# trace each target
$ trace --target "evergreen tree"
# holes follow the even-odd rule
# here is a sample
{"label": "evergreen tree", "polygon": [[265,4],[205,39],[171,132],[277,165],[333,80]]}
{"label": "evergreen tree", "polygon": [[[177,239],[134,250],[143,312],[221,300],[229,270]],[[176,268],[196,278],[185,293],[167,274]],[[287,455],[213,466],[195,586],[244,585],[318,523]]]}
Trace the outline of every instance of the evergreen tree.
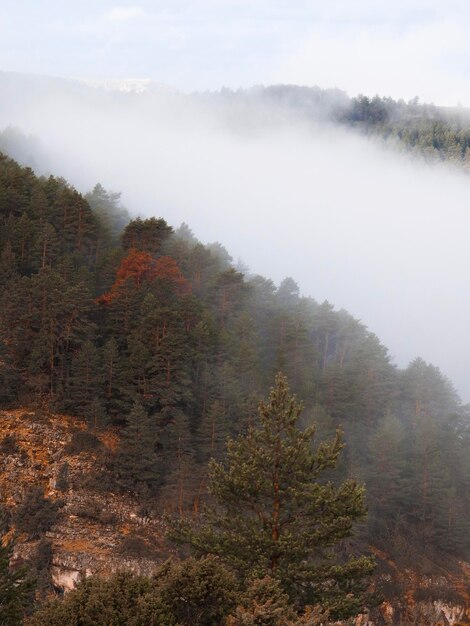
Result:
{"label": "evergreen tree", "polygon": [[71,364],[71,373],[69,377],[66,399],[64,403],[66,408],[70,407],[79,415],[83,416],[93,422],[96,417],[96,407],[102,407],[103,401],[103,383],[101,375],[101,367],[98,350],[90,340],[86,340],[81,346],[77,352],[73,354]]}
{"label": "evergreen tree", "polygon": [[52,545],[51,541],[45,538],[41,538],[37,544],[34,553],[28,561],[28,566],[34,579],[36,588],[36,599],[42,602],[54,589],[51,571],[53,556]]}
{"label": "evergreen tree", "polygon": [[167,510],[177,511],[179,516],[183,516],[184,512],[188,510],[193,499],[197,477],[192,439],[187,416],[178,410],[173,409],[171,419],[162,432],[163,438],[164,458],[166,474],[166,483],[160,494]]}
{"label": "evergreen tree", "polygon": [[241,603],[236,609],[233,621],[233,626],[285,626],[291,623],[295,616],[295,612],[290,604],[288,595],[283,590],[278,580],[267,576],[261,579],[255,579],[249,587]]}
{"label": "evergreen tree", "polygon": [[173,525],[173,536],[177,541],[189,543],[198,554],[217,554],[233,566],[241,577],[270,575],[280,581],[284,590],[300,605],[317,604],[330,611],[333,618],[347,617],[363,610],[367,601],[366,578],[375,568],[372,558],[351,556],[341,561],[335,548],[341,540],[352,535],[353,523],[365,517],[364,490],[351,479],[337,486],[323,478],[325,471],[335,467],[342,445],[339,435],[332,441],[312,448],[315,426],[300,431],[297,424],[302,408],[290,393],[286,378],[279,374],[267,402],[260,403],[258,423],[250,426],[246,434],[228,442],[226,463],[211,462],[209,490],[214,502],[207,509],[199,524],[178,523]]}
{"label": "evergreen tree", "polygon": [[26,571],[23,567],[15,570],[10,566],[13,551],[13,543],[0,544],[0,626],[14,626],[23,624],[25,609],[31,604],[31,582],[26,579]]}
{"label": "evergreen tree", "polygon": [[104,230],[108,233],[110,237],[115,238],[122,230],[129,221],[130,217],[128,212],[120,203],[121,194],[110,191],[106,191],[100,183],[97,183],[91,192],[87,193],[85,197],[96,216],[101,223]]}
{"label": "evergreen tree", "polygon": [[0,333],[0,403],[9,403],[15,398],[20,387],[20,378],[18,370],[13,366],[12,359],[10,355],[10,351],[5,343],[2,339]]}
{"label": "evergreen tree", "polygon": [[23,622],[24,616],[27,609],[31,606],[33,598],[33,581],[29,577],[25,567],[13,567],[11,563],[15,544],[13,540],[5,540],[2,532],[6,530],[4,520],[0,518],[0,626],[20,626]]}
{"label": "evergreen tree", "polygon": [[76,588],[61,599],[55,598],[40,608],[30,621],[31,626],[130,626],[218,626],[225,623],[225,618],[236,604],[238,592],[235,577],[215,557],[199,560],[189,559],[181,563],[166,562],[159,567],[152,578],[137,577],[130,573],[116,573],[106,580],[96,576],[88,577],[78,583]]}
{"label": "evergreen tree", "polygon": [[129,379],[126,359],[119,350],[118,345],[114,337],[112,337],[106,342],[101,351],[102,355],[104,387],[105,402],[106,412],[112,421],[118,423],[123,423],[123,417],[128,413],[132,406],[131,386]]}
{"label": "evergreen tree", "polygon": [[399,420],[391,414],[387,414],[378,424],[376,429],[369,441],[371,460],[367,469],[367,493],[370,504],[369,519],[369,527],[372,537],[386,545],[391,546],[403,530],[407,514],[412,503],[412,490],[409,459],[410,451],[406,443],[406,432]]}
{"label": "evergreen tree", "polygon": [[53,501],[44,496],[43,488],[37,486],[33,486],[28,489],[22,501],[15,510],[13,520],[18,531],[26,533],[30,539],[38,539],[53,526],[57,519],[58,511],[63,503],[62,501],[58,500]]}
{"label": "evergreen tree", "polygon": [[328,613],[322,611],[317,607],[307,607],[300,617],[290,603],[288,595],[283,590],[277,579],[267,576],[263,578],[252,581],[243,595],[242,600],[230,622],[230,626],[323,626],[328,623]]}
{"label": "evergreen tree", "polygon": [[157,218],[153,217],[145,220],[137,218],[129,223],[124,230],[121,239],[123,248],[127,251],[134,249],[147,252],[155,255],[160,249],[162,245],[173,232],[173,228],[169,226],[163,218]]}
{"label": "evergreen tree", "polygon": [[140,403],[136,401],[127,419],[127,423],[122,433],[120,443],[115,462],[115,471],[117,479],[120,485],[135,492],[149,492],[154,491],[160,476],[160,465],[156,450],[157,443],[156,428]]}

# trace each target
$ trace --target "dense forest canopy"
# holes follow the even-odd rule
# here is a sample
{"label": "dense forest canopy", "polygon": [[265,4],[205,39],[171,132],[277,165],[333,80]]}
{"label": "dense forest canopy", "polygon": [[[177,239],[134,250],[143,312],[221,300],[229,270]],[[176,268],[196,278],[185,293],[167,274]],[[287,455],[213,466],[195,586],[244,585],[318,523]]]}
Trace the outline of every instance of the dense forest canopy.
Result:
{"label": "dense forest canopy", "polygon": [[408,536],[415,550],[456,551],[463,555],[470,548],[467,527],[469,501],[468,414],[448,380],[434,366],[417,359],[402,371],[392,365],[386,348],[364,326],[345,311],[300,295],[294,279],[286,278],[278,287],[261,276],[246,275],[236,270],[221,245],[203,246],[185,224],[174,231],[162,218],[130,221],[118,236],[122,212],[117,195],[98,187],[86,199],[62,179],[37,177],[4,155],[0,160],[1,260],[1,390],[3,404],[45,402],[56,411],[65,411],[87,419],[91,428],[113,423],[121,428],[122,442],[109,473],[109,479],[143,492],[149,489],[182,513],[192,507],[208,458],[220,454],[226,435],[242,431],[276,372],[282,371],[305,406],[304,423],[317,422],[321,433],[328,435],[338,426],[344,429],[347,446],[341,472],[366,481],[370,512],[366,535],[391,547],[399,537]]}
{"label": "dense forest canopy", "polygon": [[[450,109],[412,102],[405,103],[382,98],[350,98],[338,91],[283,85],[242,90],[192,94],[164,91],[151,85],[141,93],[112,91],[57,79],[30,80],[19,75],[0,76],[0,124],[14,124],[28,135],[22,137],[10,127],[0,139],[6,153],[44,175],[62,175],[83,194],[95,186],[97,176],[105,189],[118,189],[136,216],[162,216],[174,226],[186,221],[202,241],[221,240],[233,256],[255,271],[280,283],[286,274],[295,278],[304,294],[344,307],[382,339],[401,368],[417,355],[440,366],[467,402],[470,398],[470,388],[464,365],[467,347],[463,341],[470,304],[463,298],[459,307],[451,304],[463,281],[468,260],[466,195],[468,182],[463,155],[458,167],[448,165],[455,141],[463,141],[455,153],[464,154],[468,126],[466,109]],[[390,133],[391,126],[411,132],[412,144]],[[442,132],[419,133],[424,126],[441,128]],[[335,232],[335,245],[319,232]],[[422,321],[423,298],[427,299],[425,325]],[[433,249],[442,250],[438,258]],[[283,257],[275,252],[282,247]]]}
{"label": "dense forest canopy", "polygon": [[[369,516],[347,548],[374,545],[403,566],[431,563],[454,556],[470,559],[470,445],[469,411],[439,369],[417,357],[405,370],[395,367],[380,340],[346,311],[301,295],[294,279],[288,276],[277,286],[269,279],[238,270],[223,245],[201,245],[186,224],[174,229],[161,217],[130,219],[117,194],[97,185],[84,197],[62,178],[36,176],[32,169],[0,155],[0,396],[3,407],[36,406],[86,419],[90,433],[112,427],[120,436],[114,455],[103,454],[96,490],[131,493],[144,504],[151,500],[168,513],[181,518],[198,513],[205,499],[208,460],[224,457],[226,437],[246,433],[259,402],[277,372],[283,372],[305,408],[302,417],[304,428],[316,423],[320,437],[330,438],[337,428],[344,430],[345,449],[334,481],[354,478],[365,484]],[[430,111],[419,132],[411,114],[421,105],[357,98],[342,112],[343,120],[372,132],[395,134],[397,128],[414,127],[407,145],[434,149],[448,159],[450,147],[460,145],[460,161],[465,159],[468,133]],[[444,127],[441,143],[435,138]]]}

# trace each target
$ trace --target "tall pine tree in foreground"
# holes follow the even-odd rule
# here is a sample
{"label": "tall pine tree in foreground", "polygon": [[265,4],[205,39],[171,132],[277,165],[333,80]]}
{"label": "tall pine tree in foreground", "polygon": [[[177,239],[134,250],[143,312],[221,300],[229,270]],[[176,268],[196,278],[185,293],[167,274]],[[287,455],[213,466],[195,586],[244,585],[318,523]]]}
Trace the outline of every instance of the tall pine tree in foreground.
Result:
{"label": "tall pine tree in foreground", "polygon": [[33,580],[28,576],[28,572],[24,566],[14,568],[11,563],[14,549],[14,541],[10,539],[7,541],[4,535],[6,528],[5,520],[0,510],[0,626],[19,626],[23,624],[24,616],[27,610],[32,604],[34,598],[33,591]]}
{"label": "tall pine tree in foreground", "polygon": [[363,611],[369,600],[367,592],[367,577],[374,570],[374,561],[368,557],[339,557],[338,543],[352,534],[354,522],[365,518],[364,489],[350,479],[337,486],[325,477],[325,473],[335,467],[343,445],[338,433],[333,441],[313,447],[315,425],[302,430],[297,426],[302,407],[291,394],[285,377],[279,373],[267,401],[260,404],[258,418],[243,435],[228,441],[226,463],[211,462],[209,476],[209,492],[211,500],[198,524],[178,523],[172,528],[175,541],[189,544],[198,554],[217,554],[237,571],[243,580],[268,575],[280,581],[282,587],[297,605],[317,605],[330,611],[331,618],[343,618]]}

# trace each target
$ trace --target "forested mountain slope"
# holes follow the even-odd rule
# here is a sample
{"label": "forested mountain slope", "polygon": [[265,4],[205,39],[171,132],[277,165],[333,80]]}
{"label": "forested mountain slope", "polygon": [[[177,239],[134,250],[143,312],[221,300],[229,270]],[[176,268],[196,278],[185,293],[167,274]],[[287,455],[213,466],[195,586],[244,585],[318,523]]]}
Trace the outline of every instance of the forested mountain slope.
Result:
{"label": "forested mountain slope", "polygon": [[361,95],[351,97],[337,89],[321,89],[317,87],[305,87],[294,85],[274,85],[237,91],[223,90],[219,93],[202,96],[206,101],[215,105],[227,104],[227,114],[230,120],[231,110],[235,110],[238,117],[243,119],[242,111],[246,113],[257,103],[278,113],[291,114],[293,119],[306,119],[322,124],[330,124],[342,126],[364,134],[384,140],[393,148],[414,154],[430,161],[447,161],[468,170],[470,158],[470,110],[463,107],[451,108],[422,103],[416,98],[408,102],[394,100],[389,97],[369,97]]}
{"label": "forested mountain slope", "polygon": [[[82,476],[83,483],[98,499],[111,493],[133,498],[143,517],[158,517],[163,511],[181,516],[196,515],[204,498],[208,459],[223,455],[226,436],[243,431],[277,372],[283,371],[304,407],[304,423],[317,422],[319,439],[332,435],[338,426],[344,431],[346,446],[337,480],[353,476],[366,484],[369,515],[355,542],[372,548],[378,554],[385,596],[401,599],[413,573],[416,580],[437,578],[470,557],[470,417],[451,385],[435,367],[418,358],[402,371],[391,364],[387,350],[373,334],[344,310],[301,296],[294,280],[288,276],[278,287],[267,279],[238,271],[221,244],[201,245],[185,224],[174,231],[162,217],[127,222],[117,196],[98,186],[85,198],[62,179],[42,178],[3,155],[0,159],[0,395],[3,409],[26,407],[37,412],[38,425],[46,414],[68,414],[94,443],[93,462]],[[11,498],[1,495],[13,519],[22,499],[31,497],[26,485]],[[15,432],[2,433],[3,456],[18,453]],[[455,592],[417,585],[421,600]],[[98,439],[113,436],[113,445],[98,445]],[[80,488],[80,471],[73,476],[75,488]],[[461,586],[459,600],[464,605],[467,598]],[[37,482],[43,479],[39,468]]]}

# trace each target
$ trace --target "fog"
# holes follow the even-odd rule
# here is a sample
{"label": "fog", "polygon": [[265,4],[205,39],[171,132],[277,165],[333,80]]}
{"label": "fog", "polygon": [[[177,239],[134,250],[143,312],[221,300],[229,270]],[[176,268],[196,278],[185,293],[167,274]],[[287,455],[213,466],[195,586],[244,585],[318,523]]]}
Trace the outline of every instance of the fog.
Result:
{"label": "fog", "polygon": [[63,83],[31,88],[26,77],[15,90],[4,89],[0,109],[0,129],[12,124],[38,138],[45,158],[35,157],[36,170],[61,175],[83,192],[91,189],[98,180],[107,189],[122,192],[123,202],[133,214],[162,216],[176,228],[184,220],[202,242],[220,241],[236,261],[240,258],[251,271],[279,281],[290,275],[298,282],[302,293],[346,309],[378,335],[400,367],[419,356],[435,364],[451,379],[465,401],[470,401],[470,335],[467,331],[470,309],[468,290],[470,266],[470,178],[449,167],[424,164],[368,138],[251,99],[248,104],[230,98],[180,95],[166,89],[142,94],[121,94]]}

